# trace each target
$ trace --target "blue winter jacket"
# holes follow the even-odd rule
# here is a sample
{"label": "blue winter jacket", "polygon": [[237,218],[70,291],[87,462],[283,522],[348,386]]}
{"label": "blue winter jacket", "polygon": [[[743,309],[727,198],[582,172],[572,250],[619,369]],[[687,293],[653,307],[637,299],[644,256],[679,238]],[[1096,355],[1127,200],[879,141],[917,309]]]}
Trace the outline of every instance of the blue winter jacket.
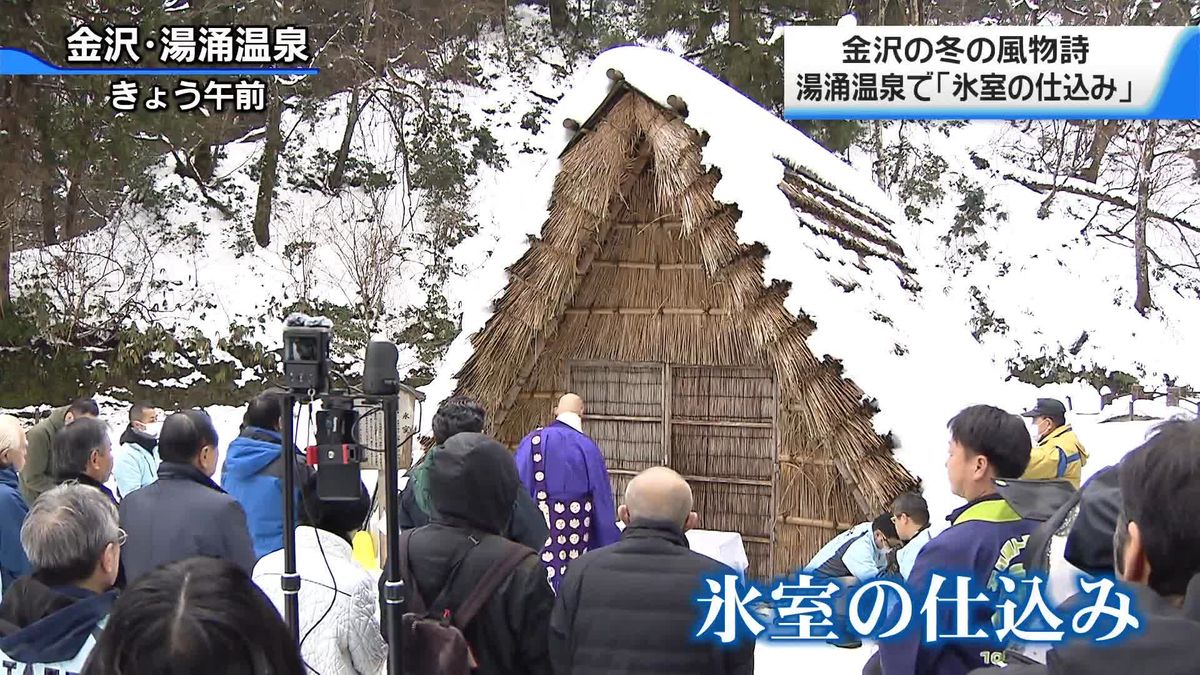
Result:
{"label": "blue winter jacket", "polygon": [[[907,581],[913,600],[915,616],[925,598],[932,575],[936,572],[947,578],[940,593],[941,597],[952,597],[955,574],[969,574],[981,590],[987,588],[995,572],[1020,576],[1025,565],[1024,547],[1039,521],[1023,518],[1000,494],[992,494],[973,501],[951,513],[951,526],[924,545],[917,557]],[[1003,656],[1003,646],[986,642],[965,642],[942,641],[932,644],[923,643],[924,620],[912,622],[908,632],[895,640],[881,642],[879,648],[883,673],[887,675],[963,675]],[[946,634],[954,630],[954,603],[939,603],[938,624]],[[975,612],[972,626],[987,626],[995,609],[984,603],[971,608]]]}
{"label": "blue winter jacket", "polygon": [[[283,547],[283,459],[281,453],[282,436],[276,431],[255,427],[246,427],[238,438],[234,439],[227,449],[222,472],[221,487],[238,501],[244,509],[256,556],[261,557]],[[292,462],[297,481],[296,510],[299,515],[299,488],[306,474],[298,457]]]}
{"label": "blue winter jacket", "polygon": [[862,583],[875,578],[886,568],[887,556],[876,547],[873,532],[873,521],[866,521],[840,534],[825,545],[803,569],[822,576],[836,578],[852,576]]}
{"label": "blue winter jacket", "polygon": [[80,672],[107,620],[108,614],[117,595],[116,590],[100,594],[72,586],[48,587],[32,575],[16,580],[0,604],[0,673],[58,673],[62,675],[73,675]]}
{"label": "blue winter jacket", "polygon": [[28,574],[31,570],[30,565],[20,541],[20,529],[29,510],[20,490],[18,474],[12,467],[0,470],[0,590],[7,589],[17,577]]}

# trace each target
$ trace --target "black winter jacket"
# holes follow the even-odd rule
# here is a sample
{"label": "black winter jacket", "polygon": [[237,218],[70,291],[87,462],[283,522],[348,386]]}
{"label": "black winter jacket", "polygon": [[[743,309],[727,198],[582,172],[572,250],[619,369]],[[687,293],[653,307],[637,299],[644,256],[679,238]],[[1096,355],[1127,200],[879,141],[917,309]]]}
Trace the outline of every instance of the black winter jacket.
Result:
{"label": "black winter jacket", "polygon": [[[408,544],[408,561],[414,582],[429,610],[448,583],[453,562],[467,547],[478,541],[466,556],[451,583],[446,605],[453,609],[461,603],[488,569],[506,553],[499,536],[509,519],[519,479],[510,451],[482,434],[466,433],[453,436],[432,459],[428,476],[435,513],[430,524],[414,530]],[[532,550],[529,555],[498,588],[464,632],[479,665],[475,675],[550,675],[547,640],[548,622],[554,599],[544,568]],[[406,584],[405,606],[411,606],[412,585]]]}
{"label": "black winter jacket", "polygon": [[128,535],[121,557],[128,583],[132,584],[144,574],[162,565],[196,556],[205,556],[229,560],[250,574],[256,562],[244,512],[240,504],[194,466],[187,464],[164,462],[158,468],[158,480],[126,496],[119,504],[121,526]]}
{"label": "black winter jacket", "polygon": [[704,575],[735,574],[731,569],[717,561],[690,550],[685,536],[670,525],[642,523],[626,528],[619,543],[589,552],[572,564],[561,585],[551,622],[550,647],[556,675],[628,674],[751,675],[754,669],[754,641],[748,640],[731,649],[712,643],[694,641],[690,635],[703,609],[692,600],[704,587]]}
{"label": "black winter jacket", "polygon": [[1142,623],[1141,632],[1108,645],[1077,640],[1055,647],[1048,652],[1046,665],[1011,665],[1003,670],[983,669],[972,671],[971,675],[1126,675],[1130,673],[1141,673],[1157,675],[1192,675],[1200,670],[1200,574],[1189,583],[1183,607],[1178,608],[1145,586],[1131,586],[1136,595],[1133,606]]}

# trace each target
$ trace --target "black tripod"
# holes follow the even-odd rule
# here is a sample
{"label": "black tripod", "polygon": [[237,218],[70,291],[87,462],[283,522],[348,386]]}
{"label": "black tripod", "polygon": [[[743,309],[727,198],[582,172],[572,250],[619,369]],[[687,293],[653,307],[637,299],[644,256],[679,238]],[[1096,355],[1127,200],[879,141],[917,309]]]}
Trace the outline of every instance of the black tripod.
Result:
{"label": "black tripod", "polygon": [[[382,616],[386,639],[389,646],[388,675],[398,675],[401,671],[401,651],[399,647],[400,606],[403,601],[403,582],[400,578],[399,563],[398,464],[398,422],[400,394],[363,395],[355,399],[378,406],[384,417],[384,487],[386,496],[385,529],[387,544],[383,611]],[[284,397],[281,423],[282,431],[282,452],[285,459],[284,484],[284,571],[281,581],[284,598],[284,617],[294,640],[299,644],[298,595],[301,583],[296,571],[295,512],[295,481],[292,451],[294,446],[293,431],[295,395],[288,392]],[[400,388],[417,400],[422,400],[424,395],[401,384]],[[410,436],[416,433],[416,423]]]}

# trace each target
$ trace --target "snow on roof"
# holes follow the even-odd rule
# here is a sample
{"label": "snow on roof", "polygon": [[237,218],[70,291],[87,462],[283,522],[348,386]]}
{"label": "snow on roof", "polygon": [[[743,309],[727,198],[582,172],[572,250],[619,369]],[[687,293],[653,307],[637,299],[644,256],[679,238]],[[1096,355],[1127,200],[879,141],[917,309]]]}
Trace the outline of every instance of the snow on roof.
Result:
{"label": "snow on roof", "polygon": [[[709,135],[703,150],[703,163],[722,172],[714,193],[716,200],[737,205],[742,215],[736,227],[741,241],[765,243],[771,253],[765,262],[764,283],[777,278],[793,284],[786,305],[791,312],[807,314],[818,325],[808,344],[818,359],[828,354],[843,361],[844,374],[881,403],[883,412],[875,417],[878,432],[897,431],[902,438],[911,416],[900,411],[914,392],[898,374],[897,365],[909,350],[907,328],[921,321],[917,294],[905,288],[907,273],[880,255],[865,255],[833,240],[827,220],[796,206],[779,187],[790,170],[832,190],[852,208],[884,224],[905,223],[900,208],[870,180],[797,130],[681,57],[649,48],[623,47],[605,52],[575,80],[574,88],[562,99],[551,120],[556,123],[565,118],[585,121],[603,104],[613,83],[606,74],[609,68],[619,70],[628,84],[663,105],[672,94],[683,99],[688,109],[686,124]],[[491,297],[478,294],[464,305],[463,332],[449,350],[435,382],[426,388],[430,401],[427,421],[439,402],[454,389],[456,375],[471,353],[470,337],[483,327],[490,315],[492,299],[505,287],[505,270],[525,251],[527,236],[541,231],[557,162],[537,170],[514,166],[515,175],[504,183],[525,186],[516,197],[522,207],[503,222],[499,234],[482,245],[494,251],[489,263],[472,275],[471,287],[493,289]],[[568,132],[546,150],[554,152],[567,144],[572,136]],[[878,240],[899,251],[899,245],[885,231]],[[501,199],[514,199],[510,189]]]}
{"label": "snow on roof", "polygon": [[[573,89],[562,99],[554,115],[556,122],[568,117],[583,122],[600,106],[609,92],[608,68],[619,70],[627,82],[665,107],[669,96],[681,97],[688,107],[687,123],[696,130],[706,131],[714,138],[736,139],[745,163],[767,158],[783,158],[798,167],[802,167],[859,202],[894,221],[903,220],[903,212],[870,178],[844,162],[783,120],[680,56],[649,47],[625,46],[605,51],[579,76]],[[564,146],[574,135],[564,129],[561,136]],[[709,150],[705,148],[705,163],[720,164],[708,156]],[[782,180],[782,169],[774,185]]]}

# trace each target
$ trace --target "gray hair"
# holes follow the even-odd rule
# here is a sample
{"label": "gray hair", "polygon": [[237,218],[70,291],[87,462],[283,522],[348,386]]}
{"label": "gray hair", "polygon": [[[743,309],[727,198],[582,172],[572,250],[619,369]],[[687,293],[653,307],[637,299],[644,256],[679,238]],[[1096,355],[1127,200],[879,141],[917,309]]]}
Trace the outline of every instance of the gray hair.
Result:
{"label": "gray hair", "polygon": [[[0,415],[0,453],[10,450],[14,450],[23,444],[25,433],[19,420],[11,415]],[[13,462],[0,459],[0,469],[5,469],[11,466]]]}
{"label": "gray hair", "polygon": [[58,431],[54,438],[50,454],[50,473],[60,481],[84,473],[93,452],[110,442],[107,425],[98,419],[92,418],[80,418],[70,425]]}
{"label": "gray hair", "polygon": [[34,569],[46,577],[43,581],[50,584],[62,584],[80,581],[90,577],[106,547],[119,540],[118,513],[116,507],[103,492],[93,487],[75,483],[68,483],[56,487],[42,494],[34,503],[21,529],[20,540]]}

